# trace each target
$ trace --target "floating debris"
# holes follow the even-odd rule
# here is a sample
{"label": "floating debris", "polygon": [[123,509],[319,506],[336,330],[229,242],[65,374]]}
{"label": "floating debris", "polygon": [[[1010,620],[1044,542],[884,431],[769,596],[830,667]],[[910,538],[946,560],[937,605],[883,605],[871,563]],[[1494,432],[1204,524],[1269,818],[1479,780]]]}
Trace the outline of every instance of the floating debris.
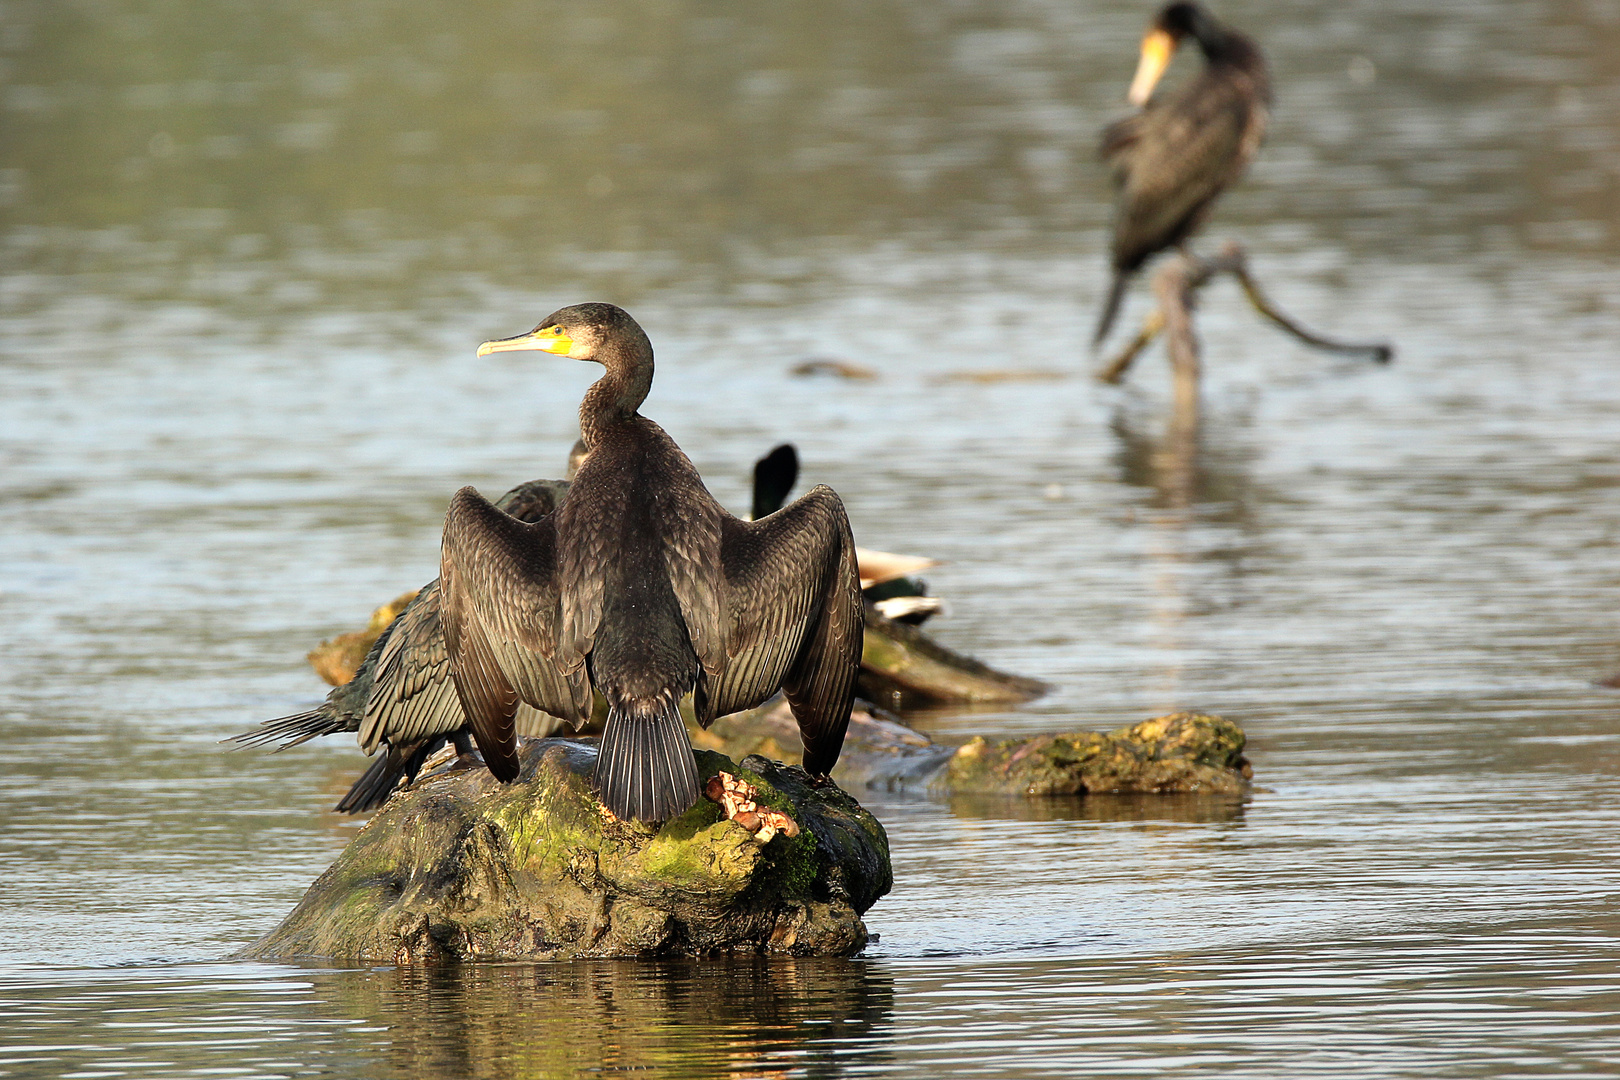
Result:
{"label": "floating debris", "polygon": [[860,365],[833,359],[816,358],[803,361],[790,368],[790,375],[801,377],[827,376],[860,381],[876,380],[878,376],[874,370]]}

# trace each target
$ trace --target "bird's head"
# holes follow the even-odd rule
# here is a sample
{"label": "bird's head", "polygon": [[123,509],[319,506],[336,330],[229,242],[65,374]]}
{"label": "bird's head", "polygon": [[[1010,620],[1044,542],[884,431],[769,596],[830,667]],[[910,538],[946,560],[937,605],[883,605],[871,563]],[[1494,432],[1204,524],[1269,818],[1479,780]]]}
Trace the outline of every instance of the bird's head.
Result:
{"label": "bird's head", "polygon": [[1154,89],[1168,67],[1181,41],[1188,36],[1199,37],[1202,29],[1211,19],[1197,4],[1179,0],[1161,8],[1142,40],[1138,67],[1127,95],[1130,104],[1140,107],[1147,103]]}
{"label": "bird's head", "polygon": [[585,303],[559,309],[526,334],[484,342],[478,349],[478,356],[510,351],[542,351],[575,359],[607,363],[607,354],[628,348],[632,352],[650,351],[650,344],[638,323],[623,309],[608,303]]}

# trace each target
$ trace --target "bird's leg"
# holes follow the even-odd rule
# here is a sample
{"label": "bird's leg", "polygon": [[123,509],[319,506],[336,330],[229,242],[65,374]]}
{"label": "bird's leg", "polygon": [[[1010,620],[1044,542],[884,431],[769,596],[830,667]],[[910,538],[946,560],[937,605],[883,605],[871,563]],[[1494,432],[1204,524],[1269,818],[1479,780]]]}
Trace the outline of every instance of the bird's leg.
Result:
{"label": "bird's leg", "polygon": [[1141,329],[1132,341],[1107,365],[1096,374],[1098,381],[1116,385],[1120,381],[1137,356],[1163,331],[1165,324],[1163,311],[1159,308],[1155,307],[1146,318]]}
{"label": "bird's leg", "polygon": [[465,727],[451,733],[450,737],[456,750],[456,758],[454,762],[441,771],[444,773],[452,773],[483,766],[484,762],[476,751],[469,732]]}

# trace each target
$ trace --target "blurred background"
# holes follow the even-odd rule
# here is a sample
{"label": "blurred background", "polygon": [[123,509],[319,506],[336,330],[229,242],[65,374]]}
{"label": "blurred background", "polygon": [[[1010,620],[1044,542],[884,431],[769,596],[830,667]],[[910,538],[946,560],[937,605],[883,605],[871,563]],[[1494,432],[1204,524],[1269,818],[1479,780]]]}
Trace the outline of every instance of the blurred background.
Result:
{"label": "blurred background", "polygon": [[[1224,1],[1215,10],[1267,51],[1277,96],[1267,143],[1194,246],[1240,237],[1274,299],[1321,331],[1396,343],[1388,369],[1311,354],[1259,322],[1228,283],[1203,295],[1205,429],[1190,507],[1163,482],[1167,368],[1155,351],[1119,390],[1094,384],[1087,342],[1105,287],[1110,193],[1094,145],[1123,102],[1151,5],[1115,2],[514,2],[6,0],[0,15],[0,952],[0,1076],[185,1072],[548,1075],[607,1062],[690,1075],[1049,1075],[1358,1069],[1362,1075],[1602,1074],[1619,992],[1620,695],[1592,684],[1620,667],[1620,288],[1620,8],[1609,2]],[[777,441],[798,443],[806,482],[835,486],[864,545],[948,560],[927,578],[951,609],[928,628],[948,645],[1057,687],[1032,706],[918,719],[941,741],[1122,725],[1177,707],[1221,712],[1246,726],[1260,792],[1245,806],[1007,806],[870,794],[894,842],[897,889],[867,917],[882,939],[863,961],[817,968],[602,967],[457,978],[209,963],[274,926],[355,827],[324,812],[363,766],[352,744],[308,746],[277,757],[222,753],[215,740],[320,699],[306,649],[432,576],[448,494],[561,474],[592,367],[520,354],[474,360],[475,345],[587,298],[625,305],[650,333],[661,365],[648,405],[729,507],[745,510],[751,462]],[[862,364],[876,379],[794,378],[789,369],[811,358]],[[610,1032],[568,1061],[547,1056],[582,1030]],[[126,1006],[150,1018],[139,1039],[107,1017]],[[1138,285],[1122,325],[1147,311]]]}

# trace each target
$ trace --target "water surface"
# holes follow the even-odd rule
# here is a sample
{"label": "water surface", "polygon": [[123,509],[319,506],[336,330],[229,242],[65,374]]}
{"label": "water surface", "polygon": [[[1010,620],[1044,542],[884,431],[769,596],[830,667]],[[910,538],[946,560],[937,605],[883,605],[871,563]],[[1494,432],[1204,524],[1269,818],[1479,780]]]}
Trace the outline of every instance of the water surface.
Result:
{"label": "water surface", "polygon": [[[1166,463],[1164,361],[1150,357],[1119,391],[1091,383],[1086,343],[1102,289],[1106,188],[1090,149],[1127,83],[1144,12],[1131,4],[410,4],[146,5],[12,4],[1,13],[0,282],[0,1076],[541,1076],[630,1071],[672,1076],[1611,1075],[1620,1069],[1620,694],[1592,684],[1620,667],[1620,366],[1619,21],[1605,4],[1224,3],[1270,52],[1280,96],[1267,148],[1210,224],[1210,241],[1241,236],[1278,302],[1324,331],[1394,339],[1399,360],[1384,369],[1312,355],[1261,325],[1226,284],[1205,296],[1205,427],[1190,500]],[[1246,803],[1130,799],[1039,802],[870,794],[894,844],[896,889],[867,915],[881,940],[855,962],[513,965],[445,971],[222,963],[282,917],[356,828],[325,811],[362,767],[352,745],[306,746],[279,756],[222,753],[217,739],[320,697],[302,653],[433,574],[444,504],[463,482],[491,492],[562,470],[588,368],[524,355],[473,359],[473,346],[587,297],[625,304],[653,336],[661,367],[646,411],[678,438],[723,502],[742,508],[751,461],[778,440],[797,442],[810,480],[839,490],[863,544],[948,559],[928,580],[951,604],[940,639],[1057,688],[1032,706],[920,719],[941,740],[1117,726],[1177,707],[1215,710],[1244,724],[1260,789]],[[820,356],[872,367],[876,382],[792,378],[790,366]],[[997,383],[950,377],[989,370],[1047,374]]]}

